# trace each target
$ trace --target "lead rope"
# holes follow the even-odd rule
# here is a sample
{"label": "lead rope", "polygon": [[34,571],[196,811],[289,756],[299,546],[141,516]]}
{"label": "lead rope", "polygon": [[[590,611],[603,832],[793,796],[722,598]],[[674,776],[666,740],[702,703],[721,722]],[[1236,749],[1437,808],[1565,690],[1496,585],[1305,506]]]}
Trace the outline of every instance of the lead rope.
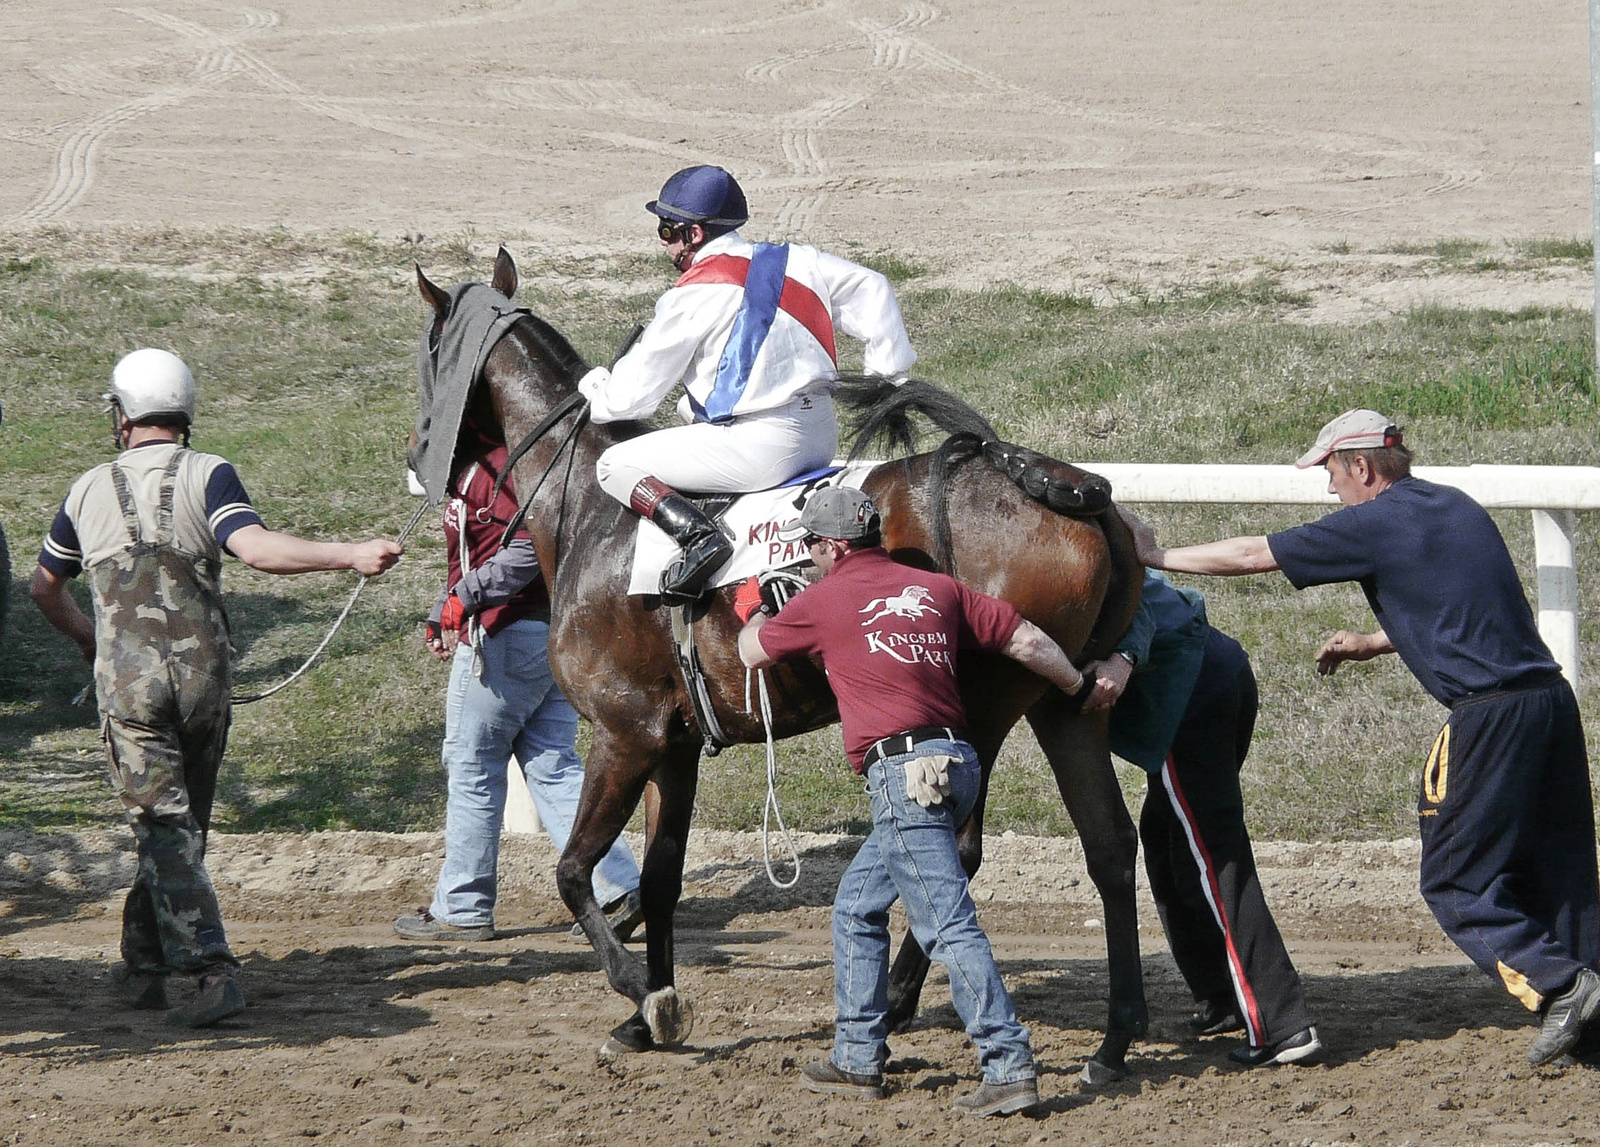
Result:
{"label": "lead rope", "polygon": [[[286,687],[307,672],[324,650],[352,610],[359,597],[371,579],[370,575],[362,575],[345,606],[326,635],[301,666],[281,682],[259,693],[241,697],[236,695],[231,698],[231,703],[236,706],[252,703],[268,698]],[[425,499],[400,534],[397,540],[402,546],[416,527],[428,505]]]}
{"label": "lead rope", "polygon": [[[757,684],[761,715],[765,732],[767,791],[763,814],[762,842],[765,871],[770,883],[777,889],[784,890],[792,888],[799,882],[801,861],[791,835],[783,820],[776,793],[776,763],[775,744],[772,732],[772,714],[764,670],[753,670],[746,668],[745,706],[747,714],[751,708],[750,683],[753,675]],[[793,867],[792,877],[786,882],[780,881],[774,871],[770,847],[770,821],[776,820]]]}

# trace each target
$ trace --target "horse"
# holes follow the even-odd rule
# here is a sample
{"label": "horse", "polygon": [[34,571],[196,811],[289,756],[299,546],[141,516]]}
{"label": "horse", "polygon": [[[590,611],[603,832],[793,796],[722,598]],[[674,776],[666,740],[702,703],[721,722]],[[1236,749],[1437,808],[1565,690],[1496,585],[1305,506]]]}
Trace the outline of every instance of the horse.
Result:
{"label": "horse", "polygon": [[[645,431],[643,423],[589,424],[574,386],[590,367],[561,334],[524,310],[487,356],[468,403],[478,425],[498,427],[508,445],[533,439],[511,470],[551,599],[550,663],[561,690],[593,727],[584,785],[571,836],[557,866],[558,890],[597,953],[611,987],[637,1006],[601,1045],[604,1056],[678,1047],[692,1028],[692,1007],[675,989],[673,916],[679,900],[703,739],[675,654],[668,609],[627,591],[638,517],[602,491],[593,477],[596,458],[609,445]],[[1079,661],[1106,656],[1133,616],[1142,579],[1130,535],[1112,507],[1104,480],[1043,456],[998,447],[986,422],[953,396],[916,382],[896,391],[883,381],[858,387],[863,443],[881,432],[905,440],[910,406],[957,430],[938,450],[882,463],[862,483],[881,511],[883,544],[900,560],[953,573],[972,587],[1008,601]],[[1091,1082],[1120,1076],[1127,1048],[1148,1025],[1137,934],[1134,869],[1138,838],[1110,763],[1105,715],[1090,712],[1008,658],[973,653],[962,655],[958,671],[971,740],[981,760],[985,784],[1009,729],[1026,717],[1054,773],[1062,797],[1082,839],[1088,872],[1103,900],[1110,980],[1106,1037],[1083,1071]],[[738,655],[731,585],[716,592],[692,623],[713,710],[728,741],[757,744],[767,736],[760,717],[745,710],[745,672]],[[647,935],[643,964],[616,938],[592,892],[591,873],[643,799],[647,835],[639,885]],[[784,739],[838,721],[836,705],[820,664],[785,662],[767,671],[773,736]],[[900,1028],[912,1018],[928,967],[928,958],[908,934],[890,973],[891,1024]],[[418,291],[432,310],[429,345],[436,345],[453,303],[417,266]],[[957,838],[968,875],[982,864],[983,796]],[[516,265],[502,247],[489,284],[509,301],[517,286]],[[1072,502],[1098,490],[1105,509],[1088,517],[1053,511],[1040,500]]]}

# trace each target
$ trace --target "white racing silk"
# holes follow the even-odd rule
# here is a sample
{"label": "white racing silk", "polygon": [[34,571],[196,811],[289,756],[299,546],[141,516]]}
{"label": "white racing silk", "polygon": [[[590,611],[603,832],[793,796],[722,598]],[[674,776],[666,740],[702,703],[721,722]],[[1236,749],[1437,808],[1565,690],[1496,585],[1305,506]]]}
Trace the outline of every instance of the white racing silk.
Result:
{"label": "white racing silk", "polygon": [[[864,372],[889,376],[905,372],[916,361],[892,287],[882,274],[802,244],[789,244],[783,299],[729,413],[733,418],[784,407],[803,394],[818,394],[837,373],[836,331],[864,342]],[[741,263],[747,266],[756,248],[736,231],[707,242],[688,271],[658,300],[654,316],[632,348],[610,371],[598,367],[583,378],[578,388],[590,402],[590,417],[596,424],[649,416],[676,385],[682,384],[701,411],[710,404],[724,353],[745,297]]]}

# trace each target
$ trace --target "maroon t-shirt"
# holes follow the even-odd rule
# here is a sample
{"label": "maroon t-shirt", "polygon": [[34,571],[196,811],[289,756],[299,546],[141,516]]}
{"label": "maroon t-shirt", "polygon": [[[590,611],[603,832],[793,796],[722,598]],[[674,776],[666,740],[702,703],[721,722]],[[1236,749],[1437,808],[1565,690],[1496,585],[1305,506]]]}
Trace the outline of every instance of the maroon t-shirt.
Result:
{"label": "maroon t-shirt", "polygon": [[[488,504],[497,477],[507,461],[508,449],[499,443],[471,471],[464,490],[455,488],[458,477],[452,479],[450,492],[452,497],[444,512],[444,530],[449,563],[449,586],[454,587],[463,577],[461,558],[461,529],[465,526],[469,565],[473,570],[483,565],[498,552],[505,527],[519,508],[511,478],[503,484],[492,506]],[[493,636],[515,621],[528,618],[547,619],[549,615],[549,599],[543,576],[538,576],[505,604],[483,608],[477,618],[487,634]],[[457,519],[456,502],[458,498],[464,503],[465,523]],[[530,535],[520,527],[514,536],[526,540]]]}
{"label": "maroon t-shirt", "polygon": [[923,726],[965,725],[956,674],[957,649],[1000,650],[1009,642],[1022,620],[1011,604],[975,591],[947,576],[898,564],[880,547],[845,554],[827,575],[795,597],[756,633],[764,652],[775,660],[811,655],[821,656],[838,703],[847,757],[858,774],[866,751],[875,741]]}

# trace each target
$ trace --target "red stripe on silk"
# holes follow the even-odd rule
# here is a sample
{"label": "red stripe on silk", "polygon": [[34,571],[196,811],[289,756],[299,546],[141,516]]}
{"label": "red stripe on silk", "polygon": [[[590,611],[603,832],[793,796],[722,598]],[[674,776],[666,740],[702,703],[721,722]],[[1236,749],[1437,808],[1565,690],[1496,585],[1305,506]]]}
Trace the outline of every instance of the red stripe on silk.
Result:
{"label": "red stripe on silk", "polygon": [[1244,1002],[1250,1043],[1257,1046],[1266,1042],[1258,1003],[1237,949],[1232,924],[1223,909],[1223,903],[1213,861],[1195,828],[1195,819],[1180,785],[1169,753],[1164,772],[1172,793],[1179,806],[1178,812],[1185,823],[1186,834],[1194,849],[1217,921],[1224,935],[1226,952],[1235,983]]}
{"label": "red stripe on silk", "polygon": [[[835,334],[829,310],[815,292],[793,278],[786,276],[778,306],[803,326],[817,341],[836,365],[837,361]],[[740,256],[716,255],[702,261],[696,261],[677,281],[677,286],[730,284],[744,287],[751,260]]]}
{"label": "red stripe on silk", "polygon": [[837,358],[833,326],[828,308],[812,290],[792,278],[786,277],[778,306],[808,330],[827,353],[831,361],[837,366]]}
{"label": "red stripe on silk", "polygon": [[697,261],[677,279],[676,287],[694,284],[731,284],[743,287],[747,278],[750,262],[748,258],[730,255],[716,255],[706,259]]}

